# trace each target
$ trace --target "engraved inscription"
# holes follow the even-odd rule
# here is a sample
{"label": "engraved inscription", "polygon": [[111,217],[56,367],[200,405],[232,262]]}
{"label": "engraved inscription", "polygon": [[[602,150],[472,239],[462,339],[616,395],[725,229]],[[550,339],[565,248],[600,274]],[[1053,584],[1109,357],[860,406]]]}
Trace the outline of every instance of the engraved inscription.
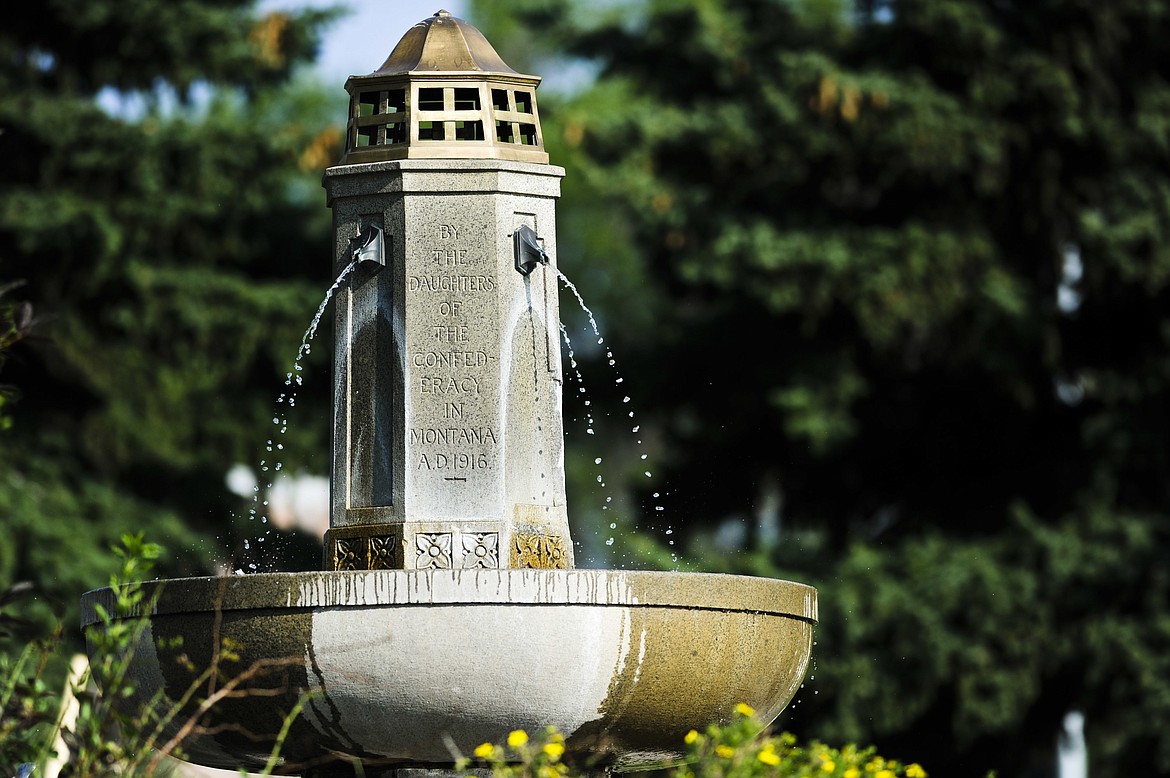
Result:
{"label": "engraved inscription", "polygon": [[489,427],[469,428],[453,428],[411,428],[409,438],[412,445],[422,444],[429,445],[448,445],[457,446],[495,444],[497,441],[494,429]]}
{"label": "engraved inscription", "polygon": [[495,290],[495,279],[486,275],[412,275],[407,280],[407,291],[415,292],[419,291],[451,293],[460,293],[489,292]]}
{"label": "engraved inscription", "polygon": [[[483,470],[489,467],[487,455],[483,453],[455,452],[457,453],[425,453],[420,455],[416,470],[456,470],[460,471],[475,470]],[[452,479],[456,480],[467,480],[465,479]]]}
{"label": "engraved inscription", "polygon": [[419,389],[421,393],[446,394],[461,394],[476,395],[480,394],[480,383],[478,378],[474,376],[462,376],[458,377],[446,376],[421,376],[419,380]]}
{"label": "engraved inscription", "polygon": [[485,367],[498,358],[483,351],[451,351],[447,352],[423,352],[414,354],[412,360],[414,367],[458,369]]}
{"label": "engraved inscription", "polygon": [[[468,482],[476,472],[495,467],[498,442],[498,408],[481,402],[484,395],[491,395],[499,360],[494,333],[483,327],[485,307],[493,304],[487,296],[498,290],[495,276],[476,270],[492,264],[474,225],[436,224],[428,229],[431,245],[420,248],[406,279],[407,292],[415,294],[423,318],[407,357],[417,404],[415,408],[418,426],[407,431],[408,457],[416,472],[429,472],[454,485]],[[475,492],[469,490],[467,499],[474,499]]]}
{"label": "engraved inscription", "polygon": [[445,267],[465,266],[472,263],[468,258],[468,251],[465,249],[441,249],[437,248],[432,250],[432,263]]}
{"label": "engraved inscription", "polygon": [[435,340],[441,343],[467,343],[469,339],[466,326],[435,326],[433,329]]}

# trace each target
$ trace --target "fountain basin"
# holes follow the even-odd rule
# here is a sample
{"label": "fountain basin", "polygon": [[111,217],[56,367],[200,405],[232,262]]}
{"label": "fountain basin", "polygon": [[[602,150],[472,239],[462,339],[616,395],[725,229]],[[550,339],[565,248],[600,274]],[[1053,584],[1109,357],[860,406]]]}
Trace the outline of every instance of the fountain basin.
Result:
{"label": "fountain basin", "polygon": [[[149,626],[136,646],[132,674],[137,690],[128,705],[155,699],[162,709],[179,709],[168,728],[176,732],[191,716],[197,703],[179,704],[200,671],[215,662],[215,647],[227,638],[240,659],[218,662],[223,671],[210,690],[204,682],[195,698],[205,697],[257,663],[266,668],[219,702],[182,745],[184,758],[207,766],[254,769],[263,765],[285,715],[305,692],[312,693],[283,748],[284,771],[297,771],[336,759],[360,759],[369,766],[447,765],[485,741],[500,742],[510,730],[557,726],[566,736],[568,753],[596,757],[619,770],[679,756],[686,731],[728,718],[736,702],[751,704],[765,723],[775,718],[800,686],[808,666],[818,605],[815,588],[782,580],[714,574],[634,571],[493,569],[489,570],[394,570],[291,573],[172,580],[147,583],[154,600]],[[113,607],[108,588],[84,594],[81,619],[86,630],[101,628],[94,606]]]}

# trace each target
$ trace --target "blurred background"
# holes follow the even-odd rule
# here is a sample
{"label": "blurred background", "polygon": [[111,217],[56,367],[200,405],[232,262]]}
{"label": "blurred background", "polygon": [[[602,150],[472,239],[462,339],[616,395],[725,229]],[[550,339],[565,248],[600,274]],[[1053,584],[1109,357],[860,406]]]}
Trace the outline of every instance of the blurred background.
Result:
{"label": "blurred background", "polygon": [[[568,171],[558,212],[559,263],[598,318],[602,347],[570,294],[561,303],[580,375],[566,363],[565,407],[570,514],[582,566],[719,571],[792,578],[820,588],[822,619],[809,680],[778,724],[806,738],[862,742],[942,776],[1057,776],[1058,752],[1087,755],[1091,776],[1170,775],[1170,47],[1170,5],[1139,0],[462,0],[447,9],[477,25],[514,69],[546,76],[539,98],[547,150]],[[341,153],[346,74],[374,71],[409,26],[439,9],[416,1],[336,5],[238,0],[43,0],[0,26],[0,586],[28,579],[71,630],[80,593],[107,582],[110,542],[132,529],[167,547],[161,576],[319,568],[329,461],[329,326],[314,341],[295,406],[273,412],[303,335],[330,282],[330,218],[319,179]]]}

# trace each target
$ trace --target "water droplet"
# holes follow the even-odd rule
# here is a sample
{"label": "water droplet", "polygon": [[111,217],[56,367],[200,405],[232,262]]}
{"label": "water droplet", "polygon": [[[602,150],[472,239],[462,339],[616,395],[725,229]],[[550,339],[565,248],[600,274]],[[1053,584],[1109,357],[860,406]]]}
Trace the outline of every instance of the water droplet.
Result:
{"label": "water droplet", "polygon": [[610,525],[610,529],[616,529],[617,526],[616,523],[611,523]]}
{"label": "water droplet", "polygon": [[625,403],[629,403],[631,399],[629,396],[624,396],[622,402]]}
{"label": "water droplet", "polygon": [[653,477],[650,471],[645,471],[644,474],[647,478]]}
{"label": "water droplet", "polygon": [[600,464],[602,463],[602,459],[601,457],[597,457],[596,459],[595,457],[595,464]]}
{"label": "water droplet", "polygon": [[[673,534],[673,530],[669,528],[665,530],[665,534],[667,535],[671,535]],[[661,510],[661,507],[657,507],[657,509]]]}
{"label": "water droplet", "polygon": [[602,482],[602,476],[600,475],[599,474],[596,478],[597,482],[600,483]]}
{"label": "water droplet", "polygon": [[640,425],[638,425],[633,427],[631,431],[634,433],[636,433],[640,431]]}
{"label": "water droplet", "polygon": [[615,384],[621,384],[624,380],[624,379],[620,377],[615,380]]}
{"label": "water droplet", "polygon": [[587,434],[592,435],[594,434],[594,430],[590,428],[586,430]]}
{"label": "water droplet", "polygon": [[651,495],[655,498],[658,498],[660,495],[660,493],[656,492]]}
{"label": "water droplet", "polygon": [[606,540],[606,545],[608,546],[612,546],[614,542],[614,539],[615,538],[611,537]]}
{"label": "water droplet", "polygon": [[640,457],[641,460],[646,460],[648,455],[646,454],[642,454]]}

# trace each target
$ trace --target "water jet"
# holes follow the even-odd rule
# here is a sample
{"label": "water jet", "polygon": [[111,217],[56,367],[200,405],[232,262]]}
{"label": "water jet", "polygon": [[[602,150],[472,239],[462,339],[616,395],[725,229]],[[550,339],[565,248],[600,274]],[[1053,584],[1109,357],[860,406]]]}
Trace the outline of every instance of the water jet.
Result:
{"label": "water jet", "polygon": [[[210,767],[262,767],[287,710],[311,693],[284,746],[284,772],[331,773],[359,761],[364,772],[451,768],[454,758],[515,728],[559,727],[571,754],[594,756],[607,770],[635,767],[677,756],[687,730],[729,717],[736,702],[748,703],[768,722],[785,707],[807,672],[817,608],[816,590],[794,582],[727,575],[575,569],[565,497],[555,207],[564,170],[548,164],[536,104],[537,77],[514,72],[474,27],[442,10],[408,31],[379,70],[347,80],[350,102],[345,155],[323,176],[334,232],[333,272],[352,271],[335,296],[334,411],[331,510],[322,571],[155,581],[148,629],[135,648],[135,699],[182,708],[194,673],[217,662],[228,638],[241,668],[265,668],[213,707],[183,744],[185,757]],[[97,606],[110,607],[109,589],[83,596],[83,627],[97,629]]]}

